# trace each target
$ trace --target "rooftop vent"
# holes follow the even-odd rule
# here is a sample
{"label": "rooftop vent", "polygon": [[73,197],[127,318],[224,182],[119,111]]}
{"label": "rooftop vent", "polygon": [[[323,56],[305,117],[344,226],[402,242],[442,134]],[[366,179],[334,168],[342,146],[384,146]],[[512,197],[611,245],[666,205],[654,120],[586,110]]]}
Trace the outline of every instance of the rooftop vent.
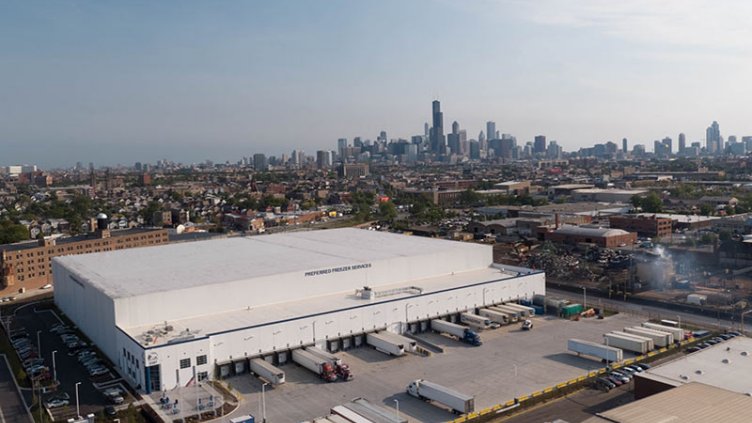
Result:
{"label": "rooftop vent", "polygon": [[695,371],[696,374],[701,375],[704,373],[703,370],[699,370],[699,369]]}
{"label": "rooftop vent", "polygon": [[723,363],[728,364],[730,363],[730,360],[726,358],[722,360]]}
{"label": "rooftop vent", "polygon": [[684,380],[688,380],[688,376],[684,375],[680,375],[680,378]]}
{"label": "rooftop vent", "polygon": [[742,351],[741,354],[741,355],[746,357],[747,356],[750,354],[746,351]]}

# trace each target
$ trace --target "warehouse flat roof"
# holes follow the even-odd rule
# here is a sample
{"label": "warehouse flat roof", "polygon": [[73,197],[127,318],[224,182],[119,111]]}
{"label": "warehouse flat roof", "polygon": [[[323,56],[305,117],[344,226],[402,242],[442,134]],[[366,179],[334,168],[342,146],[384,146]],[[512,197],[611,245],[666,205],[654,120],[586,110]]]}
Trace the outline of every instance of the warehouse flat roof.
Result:
{"label": "warehouse flat roof", "polygon": [[603,422],[618,423],[662,423],[671,422],[694,423],[704,423],[713,421],[724,422],[748,422],[752,399],[746,395],[699,383],[689,383],[680,387],[668,390],[634,402],[600,413],[595,417],[588,419],[583,423],[599,423]]}
{"label": "warehouse flat roof", "polygon": [[637,375],[637,377],[655,380],[670,385],[678,386],[692,382],[698,382],[744,394],[752,393],[752,380],[745,376],[752,374],[752,339],[745,337],[736,337],[729,340],[656,367]]}
{"label": "warehouse flat roof", "polygon": [[144,336],[148,331],[158,329],[164,325],[160,323],[120,329],[145,347],[154,347],[182,340],[181,336],[188,334],[187,329],[196,339],[219,333],[257,326],[264,326],[291,319],[296,319],[318,314],[329,313],[357,307],[367,306],[385,302],[419,296],[423,297],[440,291],[488,282],[515,278],[520,274],[518,270],[532,274],[541,272],[525,269],[513,270],[494,267],[490,267],[485,269],[465,272],[424,279],[408,281],[381,287],[375,291],[386,291],[391,289],[415,286],[423,289],[422,293],[407,292],[390,295],[372,300],[363,299],[353,291],[345,294],[334,294],[307,299],[234,310],[176,320],[166,322],[173,328],[170,334],[147,343]]}
{"label": "warehouse flat roof", "polygon": [[349,228],[232,238],[165,245],[92,254],[67,256],[54,259],[112,298],[121,298],[249,279],[285,273],[354,265],[400,257],[423,256],[456,251],[487,250],[489,246]]}

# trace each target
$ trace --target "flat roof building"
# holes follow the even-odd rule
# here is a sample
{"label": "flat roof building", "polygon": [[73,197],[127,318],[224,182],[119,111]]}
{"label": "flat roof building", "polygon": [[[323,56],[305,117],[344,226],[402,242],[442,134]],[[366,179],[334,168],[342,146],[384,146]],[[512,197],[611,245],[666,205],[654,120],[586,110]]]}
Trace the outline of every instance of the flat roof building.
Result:
{"label": "flat roof building", "polygon": [[336,229],[206,241],[54,259],[55,302],[104,353],[131,385],[147,392],[168,389],[232,372],[236,364],[260,355],[281,363],[289,359],[289,350],[311,345],[337,350],[341,342],[381,328],[399,333],[418,330],[428,320],[478,307],[545,293],[545,278],[543,272],[493,265],[491,246],[354,229]]}
{"label": "flat roof building", "polygon": [[619,229],[615,229],[599,227],[592,227],[568,225],[564,225],[558,229],[545,233],[544,239],[552,242],[573,245],[580,243],[594,244],[602,248],[615,248],[620,246],[631,245],[636,241],[637,234]]}

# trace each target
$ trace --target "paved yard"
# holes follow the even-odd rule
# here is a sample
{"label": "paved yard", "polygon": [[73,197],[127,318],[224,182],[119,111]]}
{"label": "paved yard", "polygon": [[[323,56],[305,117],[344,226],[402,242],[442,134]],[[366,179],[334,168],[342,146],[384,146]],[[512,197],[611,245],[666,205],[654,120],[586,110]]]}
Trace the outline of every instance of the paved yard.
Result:
{"label": "paved yard", "polygon": [[[405,394],[405,388],[410,381],[421,377],[476,396],[476,409],[481,409],[555,384],[584,374],[601,366],[599,361],[575,356],[566,351],[566,339],[575,338],[601,342],[603,333],[640,323],[639,318],[617,315],[602,320],[588,319],[576,322],[547,317],[536,317],[533,331],[520,331],[518,324],[480,333],[484,343],[481,347],[471,347],[438,334],[426,333],[419,336],[445,347],[445,352],[428,357],[412,355],[393,358],[366,347],[336,354],[351,366],[356,379],[349,382],[323,383],[314,374],[294,364],[281,366],[286,373],[287,383],[276,388],[267,388],[265,396],[267,421],[271,423],[300,422],[328,414],[330,408],[359,396],[391,408],[395,408],[395,398],[399,403],[400,412],[411,421],[435,422],[449,420],[454,415],[439,407],[428,404]],[[243,403],[232,416],[248,413],[261,417],[261,382],[248,374],[226,380],[243,395]]]}

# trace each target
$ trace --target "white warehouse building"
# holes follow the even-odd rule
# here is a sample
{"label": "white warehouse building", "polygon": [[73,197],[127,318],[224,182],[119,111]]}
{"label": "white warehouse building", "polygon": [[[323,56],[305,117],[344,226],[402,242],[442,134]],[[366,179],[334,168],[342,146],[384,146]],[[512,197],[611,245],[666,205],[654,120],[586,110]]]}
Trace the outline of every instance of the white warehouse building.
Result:
{"label": "white warehouse building", "polygon": [[362,343],[363,333],[384,329],[397,332],[426,330],[428,320],[492,304],[545,294],[545,276],[541,271],[493,265],[491,246],[354,229],[336,229],[203,241],[55,258],[53,264],[55,303],[105,353],[128,383],[145,392],[168,389],[241,371],[247,358],[262,356],[285,363],[291,349],[313,344],[333,350]]}

